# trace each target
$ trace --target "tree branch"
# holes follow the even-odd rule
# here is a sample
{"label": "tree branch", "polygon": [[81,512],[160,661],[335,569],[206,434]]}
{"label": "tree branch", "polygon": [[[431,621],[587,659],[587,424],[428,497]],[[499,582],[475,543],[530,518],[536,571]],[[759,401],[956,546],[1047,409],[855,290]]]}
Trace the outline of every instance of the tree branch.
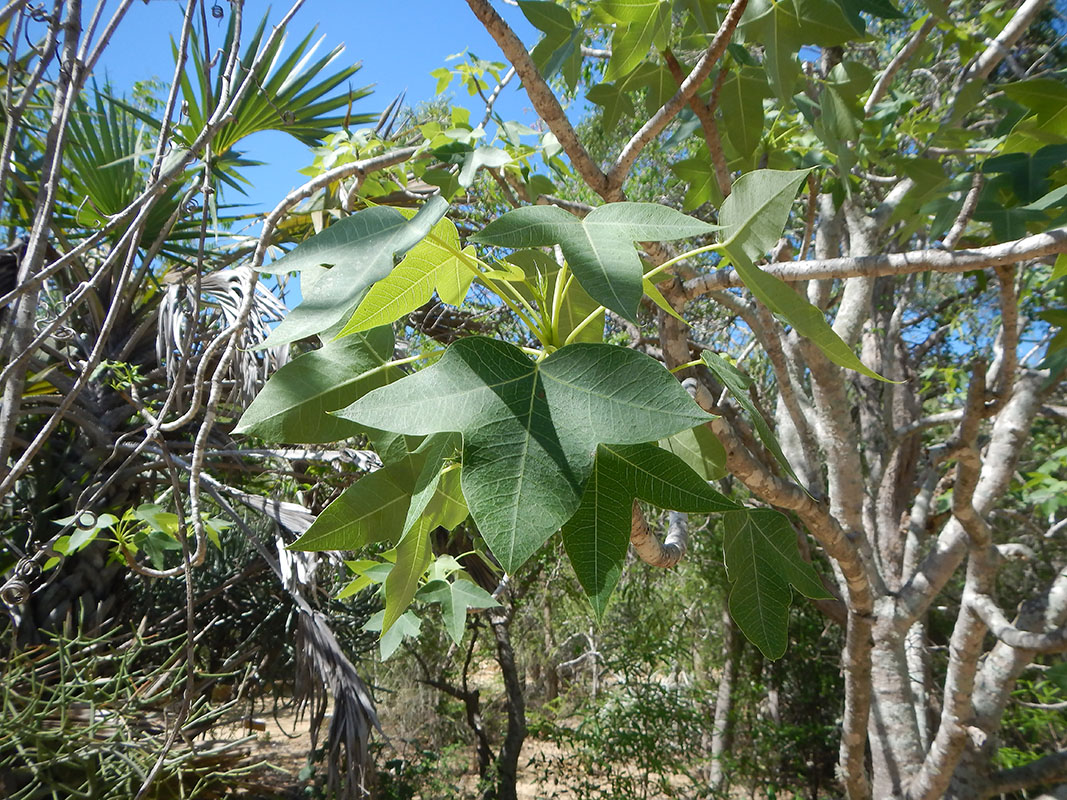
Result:
{"label": "tree branch", "polygon": [[990,595],[981,593],[966,594],[964,599],[996,637],[1006,645],[1019,649],[1043,652],[1067,652],[1067,626],[1043,633],[1022,630],[1012,624]]}
{"label": "tree branch", "polygon": [[994,773],[991,777],[990,795],[1007,794],[1040,785],[1067,780],[1067,751],[1058,751],[1021,766]]}
{"label": "tree branch", "polygon": [[686,516],[678,512],[669,511],[669,525],[667,535],[662,544],[651,530],[640,507],[639,503],[635,498],[632,508],[632,523],[630,541],[635,553],[647,564],[658,567],[671,568],[677,565],[686,554],[688,542],[688,528]]}
{"label": "tree branch", "polygon": [[493,8],[488,0],[467,0],[469,7],[498,45],[519,76],[535,110],[556,137],[577,172],[593,190],[605,198],[610,193],[608,178],[593,160],[578,137],[554,93],[540,73],[523,44],[508,24]]}
{"label": "tree branch", "polygon": [[875,106],[886,94],[895,76],[903,66],[916,52],[936,25],[936,19],[931,13],[920,28],[914,35],[896,54],[879,77],[864,106],[864,115],[869,115]]}
{"label": "tree branch", "polygon": [[[779,262],[763,266],[764,271],[788,282],[822,279],[900,275],[927,271],[949,273],[963,272],[1039,259],[1067,252],[1067,228],[1057,229],[990,246],[949,252],[931,249],[888,254],[802,261]],[[684,282],[683,288],[686,299],[690,300],[712,291],[742,287],[744,283],[732,268],[725,268]]]}
{"label": "tree branch", "polygon": [[[716,63],[720,60],[747,5],[748,0],[734,0],[713,40],[690,74],[682,83],[678,90],[631,138],[623,148],[607,174],[607,194],[602,194],[605,200],[613,201],[619,198],[622,185],[641,151],[651,140],[655,138],[682,109],[708,76]],[[468,0],[469,4],[479,0]]]}

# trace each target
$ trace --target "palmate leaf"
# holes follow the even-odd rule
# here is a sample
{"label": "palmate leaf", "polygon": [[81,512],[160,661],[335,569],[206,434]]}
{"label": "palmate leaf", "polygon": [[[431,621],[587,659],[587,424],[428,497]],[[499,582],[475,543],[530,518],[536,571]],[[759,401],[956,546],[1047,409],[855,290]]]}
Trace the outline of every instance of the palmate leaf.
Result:
{"label": "palmate leaf", "polygon": [[813,599],[829,597],[813,567],[802,559],[797,546],[796,535],[785,516],[776,511],[764,509],[744,509],[725,513],[723,517],[725,534],[724,549],[726,568],[731,585],[729,607],[731,615],[742,631],[768,658],[775,659],[784,654],[787,644],[788,610],[791,597],[790,584],[805,596]]}
{"label": "palmate leaf", "polygon": [[631,534],[631,509],[634,498],[668,509],[692,513],[722,511],[739,508],[738,504],[712,489],[677,456],[652,444],[625,445],[602,445],[598,447],[594,468],[586,484],[578,510],[562,529],[563,542],[575,572],[592,605],[598,619],[602,617],[610,596],[620,577]]}
{"label": "palmate leaf", "polygon": [[[442,301],[457,306],[461,304],[476,273],[458,254],[461,250],[459,237],[455,224],[443,217],[434,227],[429,237],[416,244],[390,274],[372,286],[338,336],[343,337],[381,325],[388,325],[418,308],[431,299],[435,288]],[[461,251],[473,260],[474,254],[473,246]]]}
{"label": "palmate leaf", "polygon": [[468,609],[480,609],[496,607],[500,605],[490,594],[470,580],[459,578],[451,582],[444,580],[433,580],[419,589],[416,596],[419,600],[430,603],[440,603],[446,631],[457,645],[462,641]]}
{"label": "palmate leaf", "polygon": [[763,256],[781,236],[796,192],[810,170],[784,171],[765,169],[747,173],[735,182],[731,194],[722,205],[719,216],[722,227],[723,248],[747,288],[774,313],[788,321],[798,333],[815,343],[833,363],[879,380],[886,380],[866,367],[847,344],[838,336],[820,311],[782,280],[756,267],[753,262]]}
{"label": "palmate leaf", "polygon": [[394,338],[391,328],[379,327],[364,333],[325,343],[322,348],[299,356],[274,373],[243,414],[233,433],[259,436],[268,441],[292,443],[321,443],[338,441],[364,432],[361,427],[327,413],[348,405],[367,392],[402,377],[404,373],[397,367],[382,367],[393,356]]}
{"label": "palmate leaf", "polygon": [[664,206],[648,203],[620,202],[595,208],[582,220],[555,206],[527,206],[508,212],[491,223],[471,240],[485,244],[513,248],[528,248],[559,244],[572,271],[585,290],[599,303],[630,320],[634,320],[643,291],[641,262],[633,245],[634,241],[665,241],[693,237],[713,231],[716,227]]}
{"label": "palmate leaf", "polygon": [[[213,141],[213,151],[223,157],[240,141],[253,133],[269,130],[282,131],[310,146],[319,143],[327,134],[345,124],[370,122],[377,118],[377,113],[351,113],[350,102],[370,95],[370,87],[339,93],[334,93],[361,68],[358,62],[332,72],[326,71],[340,56],[345,47],[339,46],[312,63],[314,53],[322,39],[312,45],[314,29],[283,58],[285,37],[277,37],[256,71],[254,91],[247,92],[234,110],[231,121],[222,127]],[[215,102],[222,94],[225,69],[208,70],[202,48],[194,35],[190,48],[190,69],[183,71],[181,88],[188,121],[179,128],[190,143],[203,128]],[[239,75],[243,78],[251,68],[261,48],[269,16],[264,14],[242,54]],[[222,50],[227,52],[235,34],[234,19],[232,15]]]}
{"label": "palmate leaf", "polygon": [[661,438],[709,419],[660,363],[640,353],[609,345],[577,344],[562,348],[537,363],[511,344],[482,337],[472,337],[453,343],[438,362],[392,385],[373,391],[337,415],[367,426],[411,434],[428,434],[451,431],[463,434],[462,489],[472,515],[488,545],[506,570],[514,571],[577,510],[583,485],[592,469],[597,444],[634,444]]}
{"label": "palmate leaf", "polygon": [[345,218],[300,244],[295,249],[261,270],[277,274],[325,265],[333,267],[304,291],[303,300],[274,330],[261,347],[275,346],[320,333],[342,321],[352,313],[368,287],[389,275],[393,268],[393,256],[402,254],[419,242],[445,214],[449,204],[441,196],[433,196],[409,222],[397,209],[385,207],[368,208]]}

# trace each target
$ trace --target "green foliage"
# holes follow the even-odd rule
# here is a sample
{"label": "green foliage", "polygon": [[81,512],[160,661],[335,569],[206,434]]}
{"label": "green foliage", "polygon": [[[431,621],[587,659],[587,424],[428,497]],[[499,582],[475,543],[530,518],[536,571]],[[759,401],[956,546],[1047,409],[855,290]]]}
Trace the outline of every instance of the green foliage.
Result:
{"label": "green foliage", "polygon": [[631,506],[635,499],[673,510],[698,513],[725,511],[740,508],[737,504],[710,488],[702,477],[693,472],[675,455],[650,444],[623,446],[602,445],[598,447],[593,470],[586,483],[579,508],[562,529],[563,541],[576,574],[588,596],[598,619],[603,617],[609,598],[619,579],[629,545],[631,530]]}
{"label": "green foliage", "polygon": [[508,572],[518,567],[577,510],[582,486],[592,470],[594,449],[598,443],[633,444],[668,436],[707,418],[659,363],[641,354],[608,345],[576,344],[559,350],[537,363],[508,343],[473,336],[453,344],[437,363],[391,386],[380,388],[338,413],[342,417],[372,427],[419,435],[452,431],[463,433],[463,493],[483,537]]}
{"label": "green foliage", "polygon": [[642,293],[640,260],[633,248],[634,241],[662,241],[692,237],[713,231],[714,227],[669,208],[650,204],[614,203],[594,209],[582,220],[554,206],[529,206],[511,211],[494,221],[472,239],[477,242],[503,247],[526,248],[559,244],[571,270],[590,296],[606,307],[628,319],[634,319]]}
{"label": "green foliage", "polygon": [[744,633],[769,659],[780,658],[786,649],[790,584],[809,599],[829,597],[810,564],[801,559],[796,540],[796,533],[785,516],[773,510],[754,510],[745,512],[729,511],[723,516],[725,530],[724,547],[725,561],[731,584],[729,603],[731,615]]}
{"label": "green foliage", "polygon": [[305,284],[302,301],[273,331],[262,347],[274,346],[323,332],[345,319],[354,311],[366,289],[392,272],[394,254],[402,254],[422,240],[447,211],[447,201],[435,196],[410,221],[396,209],[381,207],[366,209],[340,221],[302,243],[299,247],[271,264],[268,271],[278,274],[328,265],[332,268],[316,278],[312,285]]}
{"label": "green foliage", "polygon": [[394,350],[394,337],[391,328],[381,327],[342,339],[330,339],[327,334],[320,349],[301,355],[277,371],[244,412],[234,433],[258,436],[269,441],[295,443],[314,443],[338,441],[361,433],[363,428],[327,413],[349,405],[368,392],[403,376],[399,368],[387,364]]}

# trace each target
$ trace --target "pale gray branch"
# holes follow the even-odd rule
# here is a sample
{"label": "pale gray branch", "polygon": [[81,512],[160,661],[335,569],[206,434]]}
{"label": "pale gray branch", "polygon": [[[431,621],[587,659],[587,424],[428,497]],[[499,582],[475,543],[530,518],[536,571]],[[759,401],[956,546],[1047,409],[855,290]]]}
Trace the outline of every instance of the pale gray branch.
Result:
{"label": "pale gray branch", "polygon": [[1020,649],[1044,652],[1062,652],[1067,650],[1067,626],[1043,633],[1021,630],[1011,623],[992,597],[987,594],[975,593],[965,595],[964,600],[975,612],[994,635],[1006,645]]}
{"label": "pale gray branch", "polygon": [[[1020,263],[1027,260],[1039,259],[1067,252],[1067,229],[1058,228],[1050,231],[1025,237],[1021,239],[984,247],[950,252],[933,249],[876,255],[774,263],[763,266],[764,271],[774,275],[787,282],[887,275],[900,275],[926,271],[952,273]],[[732,268],[726,268],[685,281],[684,290],[686,299],[692,299],[712,291],[744,286],[739,276]]]}

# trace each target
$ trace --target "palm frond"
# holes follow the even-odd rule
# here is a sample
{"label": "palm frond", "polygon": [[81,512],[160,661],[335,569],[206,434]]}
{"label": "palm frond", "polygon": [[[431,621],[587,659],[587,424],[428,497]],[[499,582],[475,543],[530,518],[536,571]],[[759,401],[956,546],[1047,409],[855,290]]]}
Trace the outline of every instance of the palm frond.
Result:
{"label": "palm frond", "polygon": [[[222,128],[214,141],[214,152],[225,161],[239,141],[256,132],[271,130],[285,132],[307,145],[318,144],[331,131],[349,122],[364,123],[376,119],[373,113],[350,114],[351,103],[370,94],[370,86],[329,96],[362,67],[356,63],[331,73],[327,71],[344,50],[340,45],[315,62],[310,61],[322,39],[312,45],[313,31],[301,40],[288,56],[281,57],[286,37],[277,38],[265,53],[260,53],[268,18],[264,15],[241,58],[237,79],[242,82],[254,66],[258,55],[263,55],[253,73],[255,89],[245,95],[234,111],[233,120]],[[191,45],[191,68],[182,79],[181,88],[187,120],[178,130],[191,142],[203,128],[212,106],[223,90],[220,70],[212,74],[195,37]],[[232,18],[224,48],[233,40],[234,28]]]}
{"label": "palm frond", "polygon": [[[198,358],[207,340],[203,333],[223,330],[238,321],[252,273],[248,266],[221,270],[201,276],[199,283],[199,301],[194,305],[191,299],[197,287],[196,278],[189,276],[165,277],[166,290],[159,307],[156,346],[159,362],[166,367],[168,379],[172,381],[177,377],[179,365]],[[256,351],[252,349],[270,334],[270,323],[281,321],[287,308],[264,286],[256,281],[251,315],[242,332],[239,352],[231,362],[230,372],[238,391],[238,401],[247,404],[272,372],[288,361],[288,348],[283,346]],[[197,329],[190,335],[190,325]]]}

